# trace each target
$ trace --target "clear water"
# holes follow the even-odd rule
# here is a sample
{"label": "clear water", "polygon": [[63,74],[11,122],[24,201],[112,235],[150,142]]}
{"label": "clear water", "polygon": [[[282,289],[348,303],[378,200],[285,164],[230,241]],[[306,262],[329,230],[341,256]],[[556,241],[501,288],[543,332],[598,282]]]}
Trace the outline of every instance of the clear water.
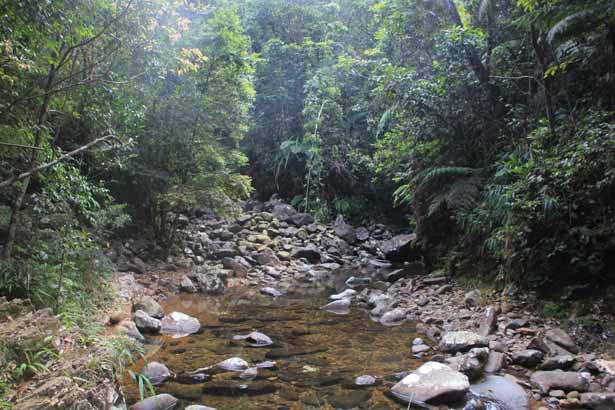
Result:
{"label": "clear water", "polygon": [[[391,376],[396,373],[416,369],[422,362],[412,357],[410,348],[413,338],[417,336],[413,324],[387,328],[370,320],[365,312],[354,310],[343,316],[323,311],[318,308],[328,302],[326,295],[279,299],[275,301],[252,292],[211,297],[183,294],[172,297],[163,306],[166,312],[180,311],[198,318],[202,325],[202,333],[176,339],[166,336],[153,337],[154,348],[149,349],[147,360],[161,362],[177,374],[212,365],[231,357],[241,357],[252,365],[267,360],[276,360],[277,370],[259,370],[259,377],[255,381],[245,382],[237,379],[238,373],[223,373],[214,375],[212,380],[201,384],[185,384],[169,381],[156,387],[156,393],[170,393],[181,400],[180,409],[190,404],[204,404],[221,410],[258,409],[284,410],[353,408],[370,409],[405,409],[384,394],[394,382]],[[230,396],[204,393],[209,387],[222,384],[229,385],[252,384],[270,393],[249,396],[243,393]],[[274,346],[263,348],[250,348],[232,340],[234,335],[248,333],[255,329],[273,338]],[[354,379],[362,374],[378,377],[379,385],[360,389],[350,388]],[[130,405],[138,400],[138,390],[127,375],[124,380],[125,390]],[[139,372],[144,362],[138,362],[131,369]],[[267,358],[268,352],[287,357]]]}

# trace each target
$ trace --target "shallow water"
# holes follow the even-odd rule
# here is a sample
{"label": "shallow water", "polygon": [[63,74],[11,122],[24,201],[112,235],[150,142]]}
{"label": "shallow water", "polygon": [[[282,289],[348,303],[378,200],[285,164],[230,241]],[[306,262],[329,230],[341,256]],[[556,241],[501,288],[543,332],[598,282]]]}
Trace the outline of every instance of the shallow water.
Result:
{"label": "shallow water", "polygon": [[[284,410],[354,408],[378,410],[405,408],[383,395],[395,381],[390,377],[396,373],[415,369],[422,364],[420,360],[412,357],[410,350],[411,342],[416,335],[414,325],[410,324],[387,328],[370,320],[367,314],[357,309],[344,316],[323,311],[318,308],[328,302],[326,295],[273,300],[256,294],[243,294],[220,297],[181,294],[173,297],[163,304],[166,312],[179,311],[198,318],[202,325],[202,333],[176,339],[166,336],[158,336],[150,339],[157,346],[149,349],[147,360],[160,362],[168,366],[171,371],[178,374],[215,364],[230,357],[241,357],[252,365],[267,360],[276,360],[277,370],[259,370],[258,380],[246,382],[237,379],[238,373],[215,374],[210,382],[189,385],[168,381],[156,387],[156,393],[169,393],[182,400],[180,409],[189,404],[204,404],[221,410],[258,409]],[[275,392],[249,396],[243,393],[231,396],[203,393],[204,389],[209,391],[222,383],[229,385],[251,384],[269,391],[275,388]],[[256,329],[272,338],[275,345],[263,348],[251,348],[232,340],[234,335],[247,333]],[[360,389],[349,388],[355,378],[362,375],[376,376],[380,382],[377,386]],[[130,405],[138,400],[138,390],[127,375],[124,380],[125,390]],[[144,362],[139,362],[131,369],[137,372],[141,370]]]}

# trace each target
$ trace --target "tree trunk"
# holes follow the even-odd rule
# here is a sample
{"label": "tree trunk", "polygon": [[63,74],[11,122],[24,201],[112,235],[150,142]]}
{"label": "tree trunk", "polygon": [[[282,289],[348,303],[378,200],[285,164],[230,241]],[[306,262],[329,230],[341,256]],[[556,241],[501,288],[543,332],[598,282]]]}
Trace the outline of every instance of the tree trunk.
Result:
{"label": "tree trunk", "polygon": [[[44,91],[43,101],[41,105],[37,121],[37,125],[35,133],[34,143],[29,163],[28,169],[32,169],[36,166],[43,139],[43,128],[47,119],[49,105],[51,97],[51,92],[52,84],[56,74],[56,67],[52,64],[46,80]],[[23,179],[22,186],[19,191],[12,209],[8,233],[3,252],[3,258],[7,260],[11,260],[15,239],[17,226],[19,222],[19,214],[31,180],[31,174]]]}
{"label": "tree trunk", "polygon": [[554,104],[550,88],[550,82],[545,76],[548,64],[545,51],[538,41],[538,36],[533,23],[530,26],[530,33],[533,49],[539,64],[541,72],[541,77],[538,83],[542,85],[543,94],[545,101],[545,107],[546,115],[548,120],[552,143],[557,139],[556,130],[556,125]]}

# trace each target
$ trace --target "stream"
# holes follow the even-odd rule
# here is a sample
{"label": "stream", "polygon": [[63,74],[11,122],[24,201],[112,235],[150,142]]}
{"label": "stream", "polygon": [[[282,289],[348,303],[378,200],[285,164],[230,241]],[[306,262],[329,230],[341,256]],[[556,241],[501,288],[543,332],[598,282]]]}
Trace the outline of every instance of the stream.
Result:
{"label": "stream", "polygon": [[[163,305],[166,312],[179,311],[198,318],[203,326],[200,333],[177,339],[167,336],[152,336],[147,351],[147,360],[163,363],[174,373],[179,375],[203,367],[210,366],[232,357],[240,357],[252,365],[266,361],[276,361],[275,369],[259,369],[259,376],[253,381],[248,382],[238,379],[238,373],[230,372],[215,374],[209,381],[194,384],[180,383],[181,377],[156,386],[156,393],[168,393],[180,399],[180,409],[190,404],[204,404],[221,410],[242,409],[276,410],[317,408],[322,409],[396,409],[404,407],[384,395],[395,382],[393,374],[418,368],[422,361],[411,356],[410,345],[417,335],[412,323],[388,328],[371,320],[366,312],[354,308],[348,315],[339,315],[318,309],[328,301],[328,294],[273,299],[245,291],[218,297],[182,294],[171,297]],[[269,336],[275,344],[262,348],[247,347],[243,342],[233,340],[233,336],[252,332],[259,331]],[[129,405],[138,401],[139,393],[135,383],[127,375],[124,379],[125,391]],[[364,375],[376,376],[376,386],[357,388],[354,384],[355,378]],[[137,373],[145,362],[139,360],[131,369]],[[237,387],[242,385],[251,386],[243,390]]]}

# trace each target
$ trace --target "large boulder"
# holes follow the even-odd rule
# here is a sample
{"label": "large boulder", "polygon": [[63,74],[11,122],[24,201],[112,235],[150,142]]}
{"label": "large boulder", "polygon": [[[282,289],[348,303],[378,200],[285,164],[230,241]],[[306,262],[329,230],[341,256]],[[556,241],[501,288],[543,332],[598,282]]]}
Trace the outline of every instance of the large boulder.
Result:
{"label": "large boulder", "polygon": [[158,319],[162,318],[164,315],[164,311],[158,302],[150,296],[140,296],[133,302],[132,309],[133,312],[140,310],[152,317]]}
{"label": "large boulder", "polygon": [[560,328],[555,328],[548,330],[545,334],[545,339],[549,340],[570,352],[575,353],[579,353],[579,350],[575,343],[570,336],[570,335]]}
{"label": "large boulder", "polygon": [[470,386],[469,378],[461,373],[453,370],[449,367],[443,364],[436,362],[427,362],[420,367],[415,371],[404,378],[398,383],[391,388],[391,393],[400,400],[406,403],[411,403],[420,405],[435,404],[444,404],[457,401],[463,398]]}
{"label": "large boulder", "polygon": [[415,234],[403,234],[395,236],[391,239],[380,242],[378,246],[384,255],[386,259],[395,262],[400,262],[420,259],[420,254],[417,249],[413,246],[416,239],[417,238]]}
{"label": "large boulder", "polygon": [[513,381],[506,377],[488,375],[481,383],[472,385],[470,390],[479,396],[488,398],[500,403],[504,404],[506,409],[513,410],[530,410],[530,405],[528,395],[523,388]]}
{"label": "large boulder", "polygon": [[311,263],[318,263],[321,259],[321,255],[319,251],[314,247],[308,246],[309,247],[298,248],[292,251],[291,256],[294,259],[305,258]]}
{"label": "large boulder", "polygon": [[145,312],[141,310],[137,310],[134,314],[133,318],[134,322],[139,330],[145,333],[158,333],[161,328],[161,324],[160,320],[152,317]]}
{"label": "large boulder", "polygon": [[489,342],[487,338],[472,332],[466,331],[456,331],[454,332],[447,332],[442,338],[438,347],[440,351],[450,353],[466,351],[476,347],[487,347]]}

